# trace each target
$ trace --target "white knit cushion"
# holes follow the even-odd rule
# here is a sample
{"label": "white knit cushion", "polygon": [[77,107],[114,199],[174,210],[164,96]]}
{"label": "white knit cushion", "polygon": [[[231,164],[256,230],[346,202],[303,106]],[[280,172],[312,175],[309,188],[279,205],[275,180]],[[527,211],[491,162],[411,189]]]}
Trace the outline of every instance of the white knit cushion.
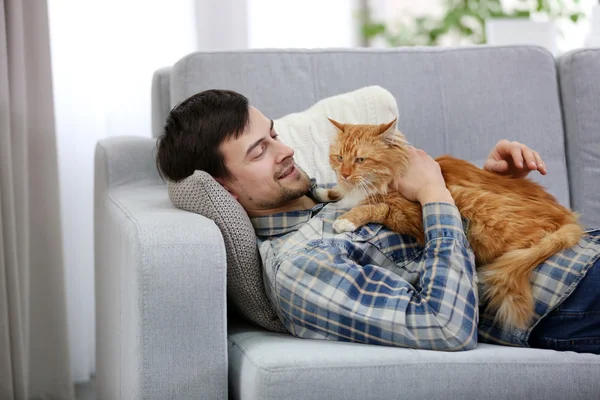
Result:
{"label": "white knit cushion", "polygon": [[329,163],[329,146],[336,129],[327,119],[331,118],[341,123],[380,124],[389,122],[398,116],[397,102],[391,93],[379,86],[369,86],[357,90],[323,99],[304,111],[287,115],[274,121],[274,128],[280,136],[281,141],[295,150],[295,162],[311,177],[315,177],[318,183],[334,183],[336,179],[335,175]]}

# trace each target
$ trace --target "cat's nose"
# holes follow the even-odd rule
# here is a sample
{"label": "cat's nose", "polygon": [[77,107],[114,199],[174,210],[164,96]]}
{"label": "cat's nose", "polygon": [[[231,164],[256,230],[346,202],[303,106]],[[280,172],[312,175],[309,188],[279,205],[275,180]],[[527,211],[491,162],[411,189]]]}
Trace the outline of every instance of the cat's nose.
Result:
{"label": "cat's nose", "polygon": [[350,173],[346,172],[341,172],[341,176],[345,179],[349,178],[347,177],[350,176]]}

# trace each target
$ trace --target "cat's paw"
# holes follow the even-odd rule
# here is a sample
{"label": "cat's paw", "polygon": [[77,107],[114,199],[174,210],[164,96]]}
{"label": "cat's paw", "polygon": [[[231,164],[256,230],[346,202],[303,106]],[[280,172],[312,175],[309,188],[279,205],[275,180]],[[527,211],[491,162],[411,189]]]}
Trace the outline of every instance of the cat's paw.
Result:
{"label": "cat's paw", "polygon": [[333,224],[333,228],[337,233],[350,232],[355,231],[357,228],[353,223],[346,219],[337,219]]}

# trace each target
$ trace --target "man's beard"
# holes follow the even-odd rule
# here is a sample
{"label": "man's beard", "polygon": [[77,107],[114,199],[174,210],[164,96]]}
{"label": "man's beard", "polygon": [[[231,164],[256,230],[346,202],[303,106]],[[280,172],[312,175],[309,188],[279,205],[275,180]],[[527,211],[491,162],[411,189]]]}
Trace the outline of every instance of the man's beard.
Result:
{"label": "man's beard", "polygon": [[276,208],[286,203],[297,199],[307,194],[310,188],[310,179],[306,173],[297,164],[296,166],[299,175],[297,181],[299,186],[296,188],[290,188],[281,186],[279,195],[274,199],[262,201],[257,204],[260,208],[265,209]]}

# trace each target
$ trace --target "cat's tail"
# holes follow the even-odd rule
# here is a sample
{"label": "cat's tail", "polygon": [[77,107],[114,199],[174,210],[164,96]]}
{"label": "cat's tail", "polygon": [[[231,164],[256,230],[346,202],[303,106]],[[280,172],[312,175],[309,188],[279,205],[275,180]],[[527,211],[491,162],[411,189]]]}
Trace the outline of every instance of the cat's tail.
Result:
{"label": "cat's tail", "polygon": [[580,239],[583,234],[581,226],[575,223],[570,223],[547,235],[532,247],[508,251],[489,264],[482,267],[478,272],[481,288],[481,301],[487,304],[489,311],[496,313],[496,322],[522,329],[526,329],[534,314],[534,303],[530,279],[531,272],[541,263],[557,252],[575,245]]}

